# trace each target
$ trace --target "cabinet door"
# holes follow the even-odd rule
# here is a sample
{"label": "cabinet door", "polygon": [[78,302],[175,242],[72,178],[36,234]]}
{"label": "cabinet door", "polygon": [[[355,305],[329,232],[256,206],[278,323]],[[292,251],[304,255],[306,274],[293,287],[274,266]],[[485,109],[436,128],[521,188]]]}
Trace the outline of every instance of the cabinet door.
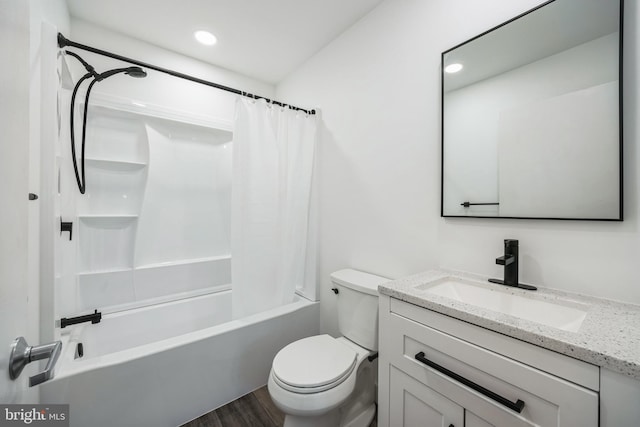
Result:
{"label": "cabinet door", "polygon": [[497,427],[492,424],[489,423],[483,419],[468,411],[465,411],[465,427]]}
{"label": "cabinet door", "polygon": [[464,409],[455,403],[391,365],[389,365],[390,371],[390,425],[396,427],[464,427]]}

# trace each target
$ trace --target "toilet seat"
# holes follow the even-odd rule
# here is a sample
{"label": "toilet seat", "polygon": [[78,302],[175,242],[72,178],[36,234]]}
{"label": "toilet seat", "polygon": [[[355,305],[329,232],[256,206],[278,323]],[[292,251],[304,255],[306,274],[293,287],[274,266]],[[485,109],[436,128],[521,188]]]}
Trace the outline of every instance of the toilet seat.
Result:
{"label": "toilet seat", "polygon": [[290,344],[283,348],[274,358],[272,368],[273,380],[284,389],[296,393],[305,394],[316,393],[334,388],[346,380],[356,367],[358,356],[357,352],[334,338],[326,334],[305,338]]}

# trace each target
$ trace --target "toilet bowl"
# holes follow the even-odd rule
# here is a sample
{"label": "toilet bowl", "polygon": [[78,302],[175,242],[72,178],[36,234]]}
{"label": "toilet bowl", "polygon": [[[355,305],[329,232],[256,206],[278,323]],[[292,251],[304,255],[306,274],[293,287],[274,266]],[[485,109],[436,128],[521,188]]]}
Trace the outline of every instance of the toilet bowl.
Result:
{"label": "toilet bowl", "polygon": [[284,427],[367,427],[373,419],[376,411],[375,407],[377,368],[377,286],[389,279],[348,269],[331,274],[331,278],[337,289],[339,323],[342,336],[336,339],[328,335],[318,335],[299,340],[288,345],[278,352],[273,361],[268,381],[268,389],[275,405],[286,413]]}

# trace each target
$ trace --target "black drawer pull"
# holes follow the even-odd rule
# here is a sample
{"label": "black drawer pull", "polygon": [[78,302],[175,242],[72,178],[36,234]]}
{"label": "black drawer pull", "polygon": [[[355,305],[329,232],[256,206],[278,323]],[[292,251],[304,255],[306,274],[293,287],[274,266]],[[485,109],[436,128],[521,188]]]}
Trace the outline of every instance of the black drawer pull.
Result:
{"label": "black drawer pull", "polygon": [[415,359],[440,372],[471,388],[476,391],[505,406],[514,411],[520,414],[526,403],[519,399],[515,403],[483,387],[460,375],[455,373],[440,365],[427,359],[424,352],[420,352],[415,355]]}

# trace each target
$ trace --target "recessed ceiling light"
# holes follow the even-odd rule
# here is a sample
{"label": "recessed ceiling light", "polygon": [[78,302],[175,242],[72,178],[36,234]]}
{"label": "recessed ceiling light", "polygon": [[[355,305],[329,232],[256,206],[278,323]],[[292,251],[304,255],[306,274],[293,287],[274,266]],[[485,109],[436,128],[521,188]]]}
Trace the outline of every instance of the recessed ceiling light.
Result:
{"label": "recessed ceiling light", "polygon": [[455,73],[460,71],[463,67],[463,65],[459,63],[454,63],[445,67],[444,71],[448,73]]}
{"label": "recessed ceiling light", "polygon": [[217,38],[211,33],[207,31],[201,30],[194,32],[194,36],[196,40],[202,44],[210,46],[216,44],[217,40]]}

